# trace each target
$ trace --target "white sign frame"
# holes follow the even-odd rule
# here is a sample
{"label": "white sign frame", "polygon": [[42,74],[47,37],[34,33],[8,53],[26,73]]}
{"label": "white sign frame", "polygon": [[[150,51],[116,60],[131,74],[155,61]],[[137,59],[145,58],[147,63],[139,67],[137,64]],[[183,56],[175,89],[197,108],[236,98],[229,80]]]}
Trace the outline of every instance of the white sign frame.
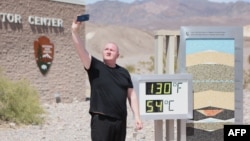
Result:
{"label": "white sign frame", "polygon": [[[132,76],[135,91],[136,91],[138,97],[139,103],[140,114],[142,119],[152,119],[156,120],[165,119],[192,119],[193,117],[193,98],[192,81],[192,77],[190,74],[184,73],[182,74],[166,74],[140,75],[136,75]],[[173,92],[170,94],[154,94],[152,95],[146,94],[146,83],[148,83],[149,82],[172,82],[172,86],[171,88]],[[160,102],[163,102],[163,108],[162,112],[147,112],[146,109],[146,100],[160,100]],[[150,105],[153,103],[149,103]],[[177,92],[178,89],[178,94]]]}

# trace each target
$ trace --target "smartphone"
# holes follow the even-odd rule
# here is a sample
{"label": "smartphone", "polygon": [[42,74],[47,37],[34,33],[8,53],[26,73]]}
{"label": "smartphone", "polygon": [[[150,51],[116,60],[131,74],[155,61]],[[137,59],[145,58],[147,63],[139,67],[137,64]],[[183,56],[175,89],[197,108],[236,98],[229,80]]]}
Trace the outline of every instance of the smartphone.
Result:
{"label": "smartphone", "polygon": [[86,21],[90,20],[89,19],[89,14],[85,14],[83,15],[77,16],[77,21],[81,22]]}

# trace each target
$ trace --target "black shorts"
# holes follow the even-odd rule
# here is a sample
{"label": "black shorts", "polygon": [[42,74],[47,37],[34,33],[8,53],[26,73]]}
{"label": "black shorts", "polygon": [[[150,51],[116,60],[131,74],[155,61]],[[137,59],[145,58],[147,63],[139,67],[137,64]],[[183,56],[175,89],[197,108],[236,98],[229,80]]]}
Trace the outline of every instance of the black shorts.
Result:
{"label": "black shorts", "polygon": [[121,120],[113,118],[99,114],[92,114],[91,123],[91,137],[92,141],[125,141],[126,137],[126,118],[125,120]]}

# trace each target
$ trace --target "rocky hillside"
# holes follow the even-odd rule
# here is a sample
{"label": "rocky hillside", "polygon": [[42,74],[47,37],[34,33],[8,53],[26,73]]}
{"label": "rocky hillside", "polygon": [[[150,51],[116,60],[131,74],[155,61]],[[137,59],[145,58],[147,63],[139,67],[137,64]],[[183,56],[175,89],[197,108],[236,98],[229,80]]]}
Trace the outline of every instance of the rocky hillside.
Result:
{"label": "rocky hillside", "polygon": [[244,26],[250,24],[249,13],[250,15],[250,3],[245,2],[227,3],[218,3],[210,2],[206,0],[146,0],[140,1],[138,0],[131,4],[123,3],[118,1],[114,1],[104,0],[106,1],[101,1],[94,4],[87,5],[87,11],[90,15],[90,21],[94,23],[101,24],[123,25],[137,28],[145,30],[149,30],[168,29],[178,30],[182,26],[196,26],[200,25],[205,26],[217,25],[232,26]]}

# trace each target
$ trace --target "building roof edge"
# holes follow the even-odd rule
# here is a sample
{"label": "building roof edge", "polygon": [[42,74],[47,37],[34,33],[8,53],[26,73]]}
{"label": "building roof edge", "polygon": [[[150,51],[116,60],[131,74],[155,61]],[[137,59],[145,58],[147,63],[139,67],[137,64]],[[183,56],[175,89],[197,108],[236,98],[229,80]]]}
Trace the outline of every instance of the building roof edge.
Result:
{"label": "building roof edge", "polygon": [[73,4],[81,5],[85,5],[85,2],[82,0],[50,0],[52,1],[61,2]]}

